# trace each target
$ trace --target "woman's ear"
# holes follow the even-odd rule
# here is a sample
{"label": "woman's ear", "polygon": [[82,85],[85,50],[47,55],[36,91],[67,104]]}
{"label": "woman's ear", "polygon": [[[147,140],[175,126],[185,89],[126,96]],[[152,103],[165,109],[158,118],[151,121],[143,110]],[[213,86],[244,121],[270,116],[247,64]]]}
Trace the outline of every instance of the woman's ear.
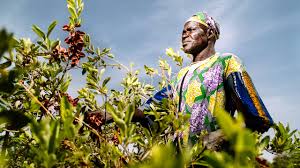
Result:
{"label": "woman's ear", "polygon": [[208,39],[214,38],[214,34],[212,29],[208,29],[207,31],[207,35]]}
{"label": "woman's ear", "polygon": [[216,37],[212,29],[208,29],[207,32],[207,36],[208,40],[216,41]]}

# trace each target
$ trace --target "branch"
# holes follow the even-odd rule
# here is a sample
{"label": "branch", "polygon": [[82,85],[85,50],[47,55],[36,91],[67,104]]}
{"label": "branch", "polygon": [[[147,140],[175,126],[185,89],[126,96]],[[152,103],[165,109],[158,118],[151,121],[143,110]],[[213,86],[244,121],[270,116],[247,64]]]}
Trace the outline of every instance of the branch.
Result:
{"label": "branch", "polygon": [[51,113],[51,111],[50,113],[46,107],[45,109],[45,106],[37,99],[25,85],[20,81],[19,80],[19,84],[23,87],[33,100],[41,106],[52,119],[56,119],[55,118]]}
{"label": "branch", "polygon": [[105,57],[108,59],[112,61],[117,63],[118,64],[122,67],[129,72],[131,71],[127,68],[129,67],[127,67],[123,64],[118,61],[115,60],[108,57]]}

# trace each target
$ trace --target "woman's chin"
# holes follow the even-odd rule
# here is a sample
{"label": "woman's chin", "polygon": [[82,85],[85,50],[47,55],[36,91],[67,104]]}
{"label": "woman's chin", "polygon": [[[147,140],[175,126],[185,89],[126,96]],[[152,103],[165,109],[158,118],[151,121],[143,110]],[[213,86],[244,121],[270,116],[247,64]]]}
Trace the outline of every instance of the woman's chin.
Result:
{"label": "woman's chin", "polygon": [[191,52],[190,48],[184,47],[183,48],[183,52],[187,54],[192,54],[189,52]]}

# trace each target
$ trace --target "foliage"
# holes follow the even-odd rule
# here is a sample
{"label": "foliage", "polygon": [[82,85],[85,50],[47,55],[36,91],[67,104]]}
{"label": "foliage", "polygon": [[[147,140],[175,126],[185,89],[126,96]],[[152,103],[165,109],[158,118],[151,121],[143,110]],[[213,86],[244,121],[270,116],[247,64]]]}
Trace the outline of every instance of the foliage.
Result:
{"label": "foliage", "polygon": [[[132,66],[128,67],[116,61],[109,48],[98,48],[93,45],[89,35],[80,30],[82,20],[80,16],[83,10],[84,4],[81,0],[67,0],[67,7],[70,14],[69,23],[61,29],[69,34],[64,41],[52,39],[51,34],[56,27],[57,22],[53,21],[45,32],[35,24],[31,27],[38,37],[37,41],[33,42],[29,39],[15,39],[11,33],[1,30],[0,35],[0,133],[1,154],[0,160],[3,167],[192,167],[200,165],[210,167],[253,167],[257,166],[292,167],[299,166],[299,130],[290,131],[289,127],[280,123],[272,127],[275,133],[274,137],[254,133],[243,127],[243,119],[239,116],[235,121],[225,112],[220,110],[216,113],[217,119],[224,136],[222,151],[211,151],[205,141],[206,133],[199,135],[197,143],[192,145],[189,141],[188,132],[189,127],[188,122],[189,116],[178,114],[175,102],[171,100],[164,100],[162,104],[153,106],[151,111],[145,113],[154,117],[154,123],[150,128],[143,126],[138,122],[132,122],[137,108],[155,92],[155,86],[140,81],[139,76],[140,72]],[[152,80],[156,76],[160,77],[158,84],[160,88],[165,87],[172,77],[172,69],[166,59],[160,58],[158,69],[144,65],[145,72]],[[104,77],[106,68],[118,68],[115,70],[125,70],[126,74],[121,83],[122,89],[117,90],[108,88],[111,77]],[[72,78],[70,72],[75,69],[80,69],[86,85],[78,91],[78,97],[74,98],[67,93],[69,86],[72,86]],[[166,55],[181,68],[184,59],[171,48],[166,50]],[[260,156],[264,150],[276,155],[273,163],[269,163]],[[104,119],[110,114],[114,122],[108,124]]]}

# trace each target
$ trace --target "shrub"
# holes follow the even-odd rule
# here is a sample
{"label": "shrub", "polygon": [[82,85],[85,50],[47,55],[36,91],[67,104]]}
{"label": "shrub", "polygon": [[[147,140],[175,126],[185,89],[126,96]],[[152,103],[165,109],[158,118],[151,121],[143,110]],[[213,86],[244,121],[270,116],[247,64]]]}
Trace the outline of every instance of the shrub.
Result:
{"label": "shrub", "polygon": [[[80,30],[81,24],[80,16],[84,6],[82,0],[67,0],[67,6],[70,14],[69,23],[61,28],[68,35],[64,41],[51,39],[51,33],[56,27],[57,21],[52,22],[46,31],[41,30],[38,26],[33,25],[32,29],[39,38],[35,43],[28,39],[16,39],[4,30],[0,31],[0,76],[0,119],[1,125],[0,129],[1,155],[0,159],[3,167],[192,167],[200,165],[211,167],[252,167],[256,166],[267,167],[271,166],[278,167],[286,166],[293,167],[299,166],[299,130],[292,131],[280,123],[274,126],[275,136],[272,138],[250,131],[243,127],[243,118],[234,120],[224,111],[217,111],[217,119],[225,138],[228,142],[227,149],[219,152],[208,150],[208,146],[203,144],[201,138],[205,133],[199,137],[199,141],[194,145],[189,145],[187,134],[189,126],[187,116],[176,113],[176,104],[171,100],[165,100],[162,105],[155,106],[148,114],[155,116],[156,128],[147,129],[137,122],[131,122],[135,111],[156,89],[153,85],[141,82],[139,78],[139,71],[134,69],[132,65],[128,67],[118,62],[108,48],[98,48],[93,45],[88,34]],[[171,68],[166,59],[159,59],[159,70],[144,65],[145,71],[153,81],[154,76],[159,76],[159,88],[167,85],[172,76]],[[111,77],[103,78],[106,68],[126,70],[126,74],[121,83],[122,89],[118,90],[107,88]],[[78,91],[78,97],[73,98],[66,92],[72,81],[70,73],[74,69],[80,69],[86,85]],[[172,49],[168,48],[165,54],[179,66],[182,66],[182,57]],[[272,164],[261,158],[262,150],[266,150],[277,155]],[[114,122],[107,124],[102,114],[112,116]],[[104,114],[96,113],[103,110]],[[102,97],[102,101],[97,100]]]}

